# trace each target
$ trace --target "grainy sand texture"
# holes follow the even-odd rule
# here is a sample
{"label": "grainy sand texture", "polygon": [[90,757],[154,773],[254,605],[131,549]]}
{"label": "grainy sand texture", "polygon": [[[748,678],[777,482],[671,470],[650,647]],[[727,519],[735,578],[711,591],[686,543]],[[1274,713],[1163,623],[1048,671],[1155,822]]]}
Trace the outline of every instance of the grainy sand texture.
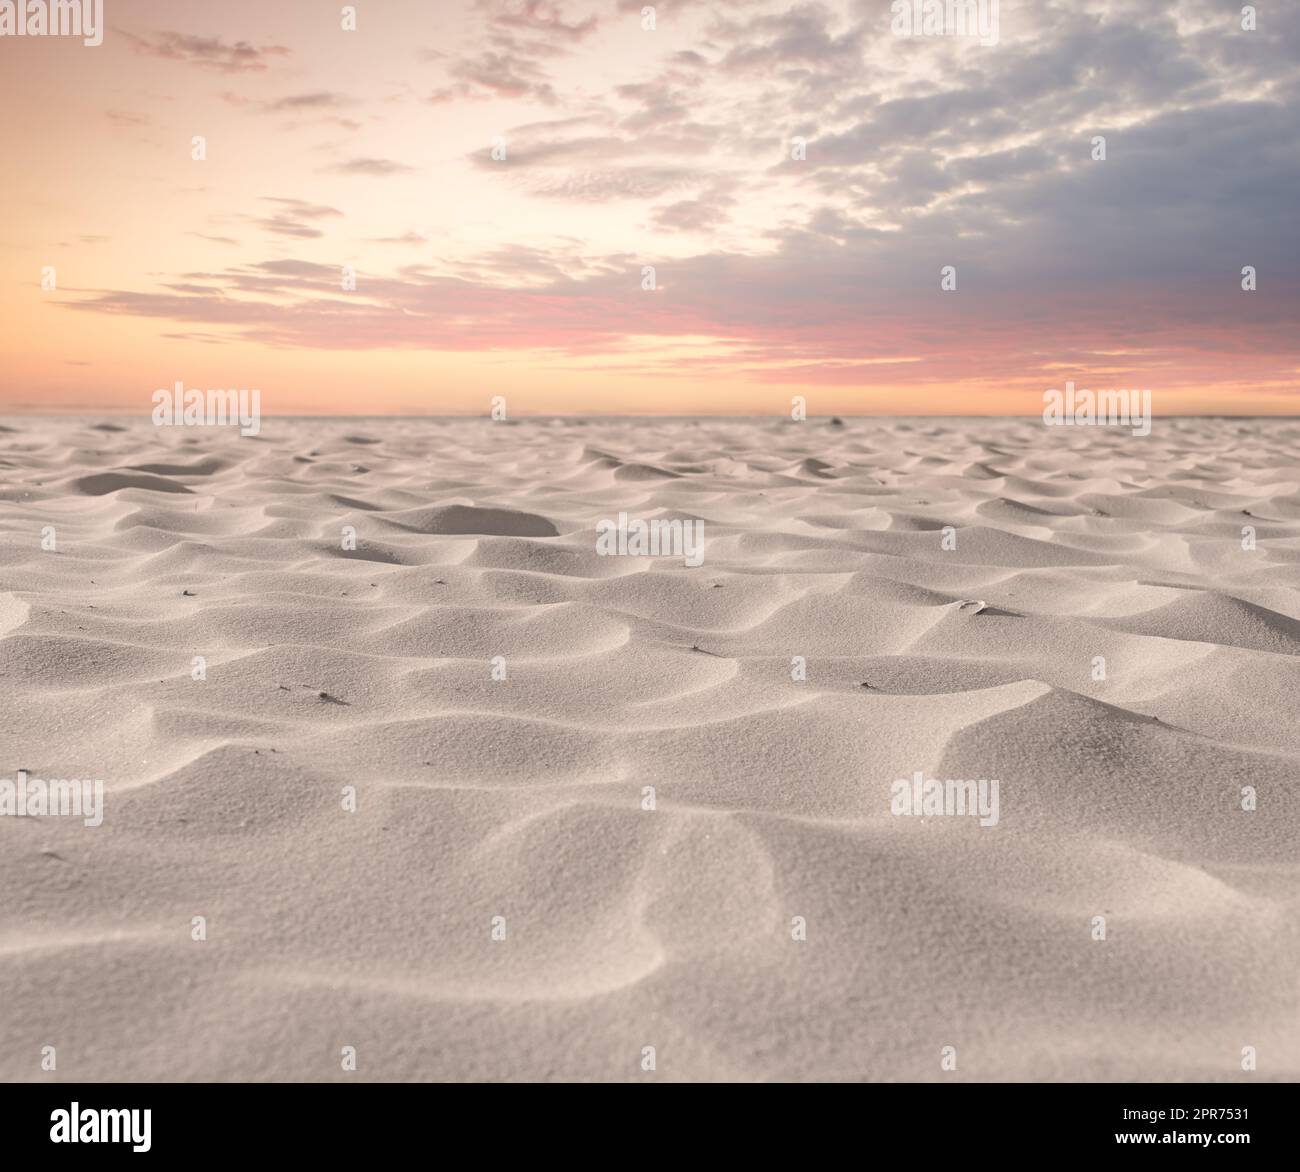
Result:
{"label": "grainy sand texture", "polygon": [[[7,1079],[1162,1080],[1300,1078],[1300,424],[1290,420],[1156,419],[1152,434],[1009,419],[688,420],[265,420],[257,438],[230,429],[9,417],[0,431],[0,778],[103,780],[103,825],[68,816],[0,816],[0,1077]],[[600,525],[626,519],[702,521],[704,560],[597,552]],[[958,812],[897,812],[917,773],[928,779],[998,783],[997,822]]]}

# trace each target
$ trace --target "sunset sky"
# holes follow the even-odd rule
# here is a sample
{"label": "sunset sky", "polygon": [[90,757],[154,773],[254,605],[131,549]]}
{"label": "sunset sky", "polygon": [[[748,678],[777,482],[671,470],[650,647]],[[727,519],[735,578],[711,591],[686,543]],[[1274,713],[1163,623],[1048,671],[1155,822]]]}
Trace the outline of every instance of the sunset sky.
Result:
{"label": "sunset sky", "polygon": [[[1300,413],[1300,4],[1261,0],[1256,31],[1242,31],[1239,3],[1216,0],[1003,0],[996,46],[969,38],[892,36],[889,0],[802,4],[663,0],[646,30],[640,0],[359,0],[356,32],[342,29],[341,4],[309,0],[107,0],[103,45],[62,38],[0,38],[0,411],[147,411],[157,387],[260,388],[267,413],[486,413],[491,396],[506,395],[511,414],[789,413],[791,395],[806,395],[810,414],[1037,413],[1049,386],[1150,387],[1156,413]],[[1242,292],[1244,265],[1258,267],[1258,291]],[[956,266],[957,291],[940,290],[943,266]],[[1106,161],[1092,160],[1093,136],[1106,137]],[[193,136],[206,137],[206,160],[192,159]],[[356,291],[341,288],[344,265],[356,269]],[[45,267],[56,269],[56,290],[41,289]]]}

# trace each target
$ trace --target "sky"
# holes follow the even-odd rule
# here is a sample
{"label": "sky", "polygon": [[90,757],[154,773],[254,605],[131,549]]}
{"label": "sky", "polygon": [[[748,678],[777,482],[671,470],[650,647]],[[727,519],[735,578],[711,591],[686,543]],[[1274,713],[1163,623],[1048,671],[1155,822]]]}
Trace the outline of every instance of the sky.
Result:
{"label": "sky", "polygon": [[804,3],[729,1],[362,0],[351,7],[320,0],[106,0],[102,45],[67,37],[0,37],[0,412],[148,412],[156,388],[258,388],[266,414],[484,414],[503,395],[510,414],[787,414],[801,395],[810,414],[1038,414],[1047,388],[1150,388],[1156,414],[1300,414],[1300,3],[1263,0],[1248,31],[1239,4],[1214,0],[1005,0],[996,7],[997,37],[897,35],[889,0]]}

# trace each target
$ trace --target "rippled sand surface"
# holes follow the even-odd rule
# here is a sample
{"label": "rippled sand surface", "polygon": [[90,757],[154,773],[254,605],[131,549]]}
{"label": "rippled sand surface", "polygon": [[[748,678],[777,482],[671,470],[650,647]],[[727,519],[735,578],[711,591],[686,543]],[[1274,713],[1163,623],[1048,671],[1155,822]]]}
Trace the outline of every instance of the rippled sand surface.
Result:
{"label": "rippled sand surface", "polygon": [[[0,777],[103,779],[105,821],[0,816],[0,1076],[9,1079],[1212,1079],[1300,1077],[1300,424],[1285,420],[1157,420],[1151,436],[1012,420],[683,421],[265,420],[261,436],[127,421],[9,418],[0,431]],[[597,555],[597,525],[618,516],[702,520],[705,560]],[[894,816],[893,784],[922,776],[999,781],[998,825],[967,816]],[[43,1046],[57,1047],[57,1072],[41,1072]]]}

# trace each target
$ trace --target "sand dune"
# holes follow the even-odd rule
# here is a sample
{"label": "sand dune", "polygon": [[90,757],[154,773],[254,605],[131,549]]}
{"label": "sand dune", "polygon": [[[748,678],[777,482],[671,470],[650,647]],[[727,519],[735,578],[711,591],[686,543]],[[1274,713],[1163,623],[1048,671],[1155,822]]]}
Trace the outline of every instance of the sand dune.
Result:
{"label": "sand dune", "polygon": [[[0,777],[103,778],[105,821],[0,816],[0,1077],[11,1079],[1300,1079],[1300,424],[1285,420],[1159,420],[1151,436],[1012,420],[685,421],[267,420],[256,439],[215,428],[153,428],[147,421],[8,418],[0,433]],[[895,780],[998,779],[999,819],[891,813]],[[618,517],[703,522],[705,558],[600,555],[598,531]],[[43,1046],[57,1047],[57,1072],[40,1070]]]}

